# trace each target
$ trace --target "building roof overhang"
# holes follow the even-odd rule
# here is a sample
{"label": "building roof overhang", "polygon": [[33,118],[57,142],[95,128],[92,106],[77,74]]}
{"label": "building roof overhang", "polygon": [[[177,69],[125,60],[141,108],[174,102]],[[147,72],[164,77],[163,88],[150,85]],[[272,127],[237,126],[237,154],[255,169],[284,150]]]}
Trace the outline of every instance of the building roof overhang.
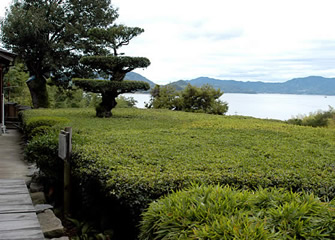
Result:
{"label": "building roof overhang", "polygon": [[0,64],[4,66],[9,66],[14,60],[16,56],[16,54],[10,52],[4,49],[0,48]]}

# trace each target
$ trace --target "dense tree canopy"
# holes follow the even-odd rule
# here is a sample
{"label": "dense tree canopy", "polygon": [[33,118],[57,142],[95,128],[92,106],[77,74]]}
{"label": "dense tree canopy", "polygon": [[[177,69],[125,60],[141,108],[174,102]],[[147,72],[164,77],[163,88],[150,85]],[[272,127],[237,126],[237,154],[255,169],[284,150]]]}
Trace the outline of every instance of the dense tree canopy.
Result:
{"label": "dense tree canopy", "polygon": [[5,98],[10,102],[14,102],[22,105],[31,106],[31,100],[28,87],[25,83],[25,82],[28,78],[28,73],[26,73],[24,64],[17,62],[14,66],[10,67],[8,72],[4,75],[4,88]]}
{"label": "dense tree canopy", "polygon": [[33,102],[35,108],[48,106],[48,98],[46,88],[46,78],[52,76],[56,79],[73,77],[87,75],[87,69],[78,64],[80,58],[85,55],[107,54],[106,49],[95,44],[89,37],[89,30],[93,28],[106,28],[112,25],[113,21],[118,17],[116,10],[112,8],[110,0],[20,0],[14,2],[7,13],[5,18],[1,24],[1,40],[5,47],[18,54],[24,61],[28,69],[30,76],[34,76],[33,80],[29,82],[29,86]]}

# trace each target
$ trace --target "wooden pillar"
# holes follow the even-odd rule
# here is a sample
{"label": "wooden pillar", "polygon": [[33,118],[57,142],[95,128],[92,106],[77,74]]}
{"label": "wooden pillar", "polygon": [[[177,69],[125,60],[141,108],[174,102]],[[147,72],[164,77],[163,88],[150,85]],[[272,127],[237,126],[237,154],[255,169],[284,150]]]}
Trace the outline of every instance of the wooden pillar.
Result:
{"label": "wooden pillar", "polygon": [[64,162],[64,185],[63,189],[64,195],[64,216],[66,216],[70,214],[71,208],[70,210],[71,204],[71,165],[70,163],[72,151],[72,128],[70,127],[66,127],[65,130],[62,130],[59,135],[59,142],[58,155]]}
{"label": "wooden pillar", "polygon": [[72,153],[72,129],[71,127],[67,127],[66,126],[65,131],[67,134],[67,154],[66,158],[64,162],[64,215],[66,216],[70,214],[71,212],[71,168],[70,161]]}
{"label": "wooden pillar", "polygon": [[[1,122],[3,121],[2,118],[4,109],[3,108],[3,96],[2,98],[3,92],[3,67],[4,66],[0,65],[0,115],[1,113],[0,117],[1,127],[3,123]],[[2,130],[1,128],[0,133]]]}

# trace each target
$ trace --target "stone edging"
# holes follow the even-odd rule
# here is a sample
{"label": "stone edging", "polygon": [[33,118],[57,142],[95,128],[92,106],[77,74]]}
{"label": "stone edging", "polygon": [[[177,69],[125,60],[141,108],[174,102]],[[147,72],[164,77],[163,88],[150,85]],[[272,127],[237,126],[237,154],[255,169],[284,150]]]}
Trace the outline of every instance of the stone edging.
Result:
{"label": "stone edging", "polygon": [[40,223],[43,234],[46,239],[61,240],[70,240],[65,234],[64,228],[60,219],[56,217],[53,211],[53,206],[48,204],[47,204],[45,195],[43,191],[44,190],[42,185],[38,183],[37,178],[38,180],[38,174],[39,170],[33,165],[29,167],[31,172],[27,177],[31,177],[31,180],[27,181],[27,186],[30,192],[31,198],[36,211],[37,216]]}

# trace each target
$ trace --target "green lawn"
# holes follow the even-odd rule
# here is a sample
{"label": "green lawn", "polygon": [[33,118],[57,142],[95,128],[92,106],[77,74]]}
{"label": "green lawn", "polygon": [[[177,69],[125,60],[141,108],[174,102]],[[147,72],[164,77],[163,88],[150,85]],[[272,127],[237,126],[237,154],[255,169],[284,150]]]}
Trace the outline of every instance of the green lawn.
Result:
{"label": "green lawn", "polygon": [[69,125],[73,127],[74,137],[74,159],[76,167],[74,171],[78,176],[96,178],[103,183],[106,193],[130,206],[146,206],[149,202],[170,191],[187,186],[192,182],[229,184],[239,188],[251,188],[275,186],[298,191],[305,190],[313,192],[321,197],[334,198],[335,174],[335,130],[289,125],[279,121],[263,120],[251,118],[234,116],[220,116],[170,111],[165,110],[125,109],[114,109],[112,119],[100,119],[95,117],[94,109],[67,109],[57,110],[45,109],[25,112],[25,119],[40,115],[64,117],[70,119]]}

